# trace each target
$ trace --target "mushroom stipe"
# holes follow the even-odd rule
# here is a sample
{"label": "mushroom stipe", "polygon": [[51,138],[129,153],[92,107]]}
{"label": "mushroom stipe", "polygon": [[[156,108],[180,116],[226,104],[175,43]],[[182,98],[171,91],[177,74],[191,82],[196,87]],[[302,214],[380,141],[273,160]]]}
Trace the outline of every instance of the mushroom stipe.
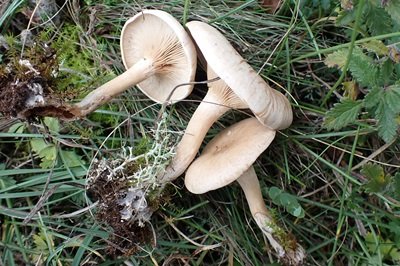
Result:
{"label": "mushroom stipe", "polygon": [[260,154],[270,145],[275,136],[275,131],[267,128],[260,123],[256,118],[248,118],[237,123],[225,129],[218,134],[207,144],[202,153],[191,165],[187,170],[185,177],[185,185],[188,190],[196,194],[200,194],[223,187],[237,181],[244,191],[250,210],[255,221],[274,249],[279,259],[287,265],[301,265],[306,255],[305,250],[297,242],[293,235],[284,231],[281,227],[279,227],[264,204],[258,179],[252,165]]}

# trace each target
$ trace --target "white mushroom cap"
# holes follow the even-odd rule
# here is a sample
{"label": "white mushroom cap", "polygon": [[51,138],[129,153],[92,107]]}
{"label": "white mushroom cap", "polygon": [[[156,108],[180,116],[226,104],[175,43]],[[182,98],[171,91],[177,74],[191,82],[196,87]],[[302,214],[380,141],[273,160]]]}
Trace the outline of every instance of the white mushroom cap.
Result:
{"label": "white mushroom cap", "polygon": [[121,42],[121,52],[124,65],[128,69],[143,59],[153,60],[155,69],[154,73],[149,73],[148,78],[141,82],[137,85],[148,97],[157,102],[161,103],[167,100],[174,102],[181,100],[188,96],[192,92],[193,85],[187,85],[177,88],[170,99],[168,99],[172,91],[177,85],[190,82],[194,80],[197,61],[196,50],[190,37],[178,21],[169,14],[163,11],[157,10],[143,10],[127,21],[122,30],[120,44]]}
{"label": "white mushroom cap", "polygon": [[197,21],[190,21],[186,25],[208,64],[213,70],[234,92],[242,101],[246,103],[263,125],[275,130],[287,128],[292,123],[292,112],[290,104],[284,95],[270,87],[240,55],[232,46],[229,42],[218,30],[203,22]]}
{"label": "white mushroom cap", "polygon": [[256,118],[248,118],[237,123],[223,130],[208,143],[204,149],[200,157],[195,160],[186,171],[185,180],[185,185],[189,191],[196,194],[200,194],[223,187],[231,183],[241,176],[255,161],[258,157],[270,144],[275,136],[275,131],[267,128],[260,123]]}

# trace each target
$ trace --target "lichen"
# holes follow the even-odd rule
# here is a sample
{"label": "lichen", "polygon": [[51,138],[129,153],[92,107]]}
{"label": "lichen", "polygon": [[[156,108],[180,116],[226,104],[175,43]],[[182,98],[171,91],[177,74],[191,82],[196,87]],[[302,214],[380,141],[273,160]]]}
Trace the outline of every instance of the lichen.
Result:
{"label": "lichen", "polygon": [[[152,132],[151,136],[146,136],[143,141],[139,142],[138,147],[124,147],[113,159],[109,158],[95,159],[90,168],[87,177],[87,185],[88,191],[94,199],[99,201],[99,205],[96,216],[99,221],[108,225],[112,228],[117,239],[111,240],[117,244],[120,240],[118,236],[122,227],[129,225],[136,228],[132,235],[141,234],[142,229],[147,231],[147,227],[151,222],[152,214],[158,209],[163,200],[168,198],[165,189],[165,184],[161,183],[158,178],[164,171],[175,153],[175,148],[176,138],[180,134],[173,133],[168,130],[166,126],[167,116],[163,115],[161,120],[157,124],[157,128]],[[135,243],[136,246],[142,243]]]}

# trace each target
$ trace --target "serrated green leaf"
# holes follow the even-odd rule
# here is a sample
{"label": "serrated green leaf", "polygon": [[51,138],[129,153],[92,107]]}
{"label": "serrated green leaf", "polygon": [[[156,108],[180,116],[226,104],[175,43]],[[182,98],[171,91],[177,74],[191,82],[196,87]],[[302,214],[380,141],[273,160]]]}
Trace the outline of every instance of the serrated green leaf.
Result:
{"label": "serrated green leaf", "polygon": [[373,35],[378,35],[385,34],[391,32],[391,26],[392,22],[391,18],[388,14],[384,9],[377,6],[372,5],[368,5],[368,9],[367,14],[365,17],[366,21],[365,22],[368,28],[369,32]]}
{"label": "serrated green leaf", "polygon": [[377,193],[382,192],[386,189],[391,180],[391,176],[385,175],[383,168],[379,165],[375,164],[365,164],[362,169],[361,172],[368,180],[364,187],[367,193],[368,192]]}
{"label": "serrated green leaf", "polygon": [[339,50],[334,52],[330,54],[325,58],[324,63],[329,67],[333,67],[341,69],[344,67],[348,54],[348,49],[341,49]]}
{"label": "serrated green leaf", "polygon": [[385,10],[389,13],[393,20],[398,22],[399,20],[400,22],[400,1],[398,0],[388,0],[386,6],[385,5]]}
{"label": "serrated green leaf", "polygon": [[324,125],[327,129],[332,130],[330,129],[338,130],[346,126],[351,123],[355,122],[362,107],[363,102],[359,100],[360,101],[355,101],[348,99],[344,99],[339,103],[335,104],[333,108],[327,112],[324,123]]}
{"label": "serrated green leaf", "polygon": [[61,150],[63,160],[64,164],[68,166],[69,167],[76,167],[82,165],[83,163],[81,156],[77,155],[76,152],[72,151],[67,151]]}
{"label": "serrated green leaf", "polygon": [[351,56],[351,59],[349,63],[349,69],[352,75],[359,84],[366,87],[371,87],[376,84],[378,77],[379,72],[377,66],[373,62],[371,58],[363,53],[361,49],[357,47],[355,47]]}
{"label": "serrated green leaf", "polygon": [[400,111],[400,85],[399,86],[398,84],[387,87],[385,90],[384,96],[385,104],[396,114],[398,114]]}
{"label": "serrated green leaf", "polygon": [[380,40],[372,40],[368,42],[362,44],[363,47],[369,51],[376,53],[376,54],[381,56],[388,55],[389,51],[389,48]]}
{"label": "serrated green leaf", "polygon": [[382,88],[377,87],[373,87],[365,97],[364,100],[364,106],[369,109],[371,109],[376,108],[381,101],[383,97],[384,92]]}
{"label": "serrated green leaf", "polygon": [[391,60],[387,59],[382,63],[380,68],[379,69],[379,75],[380,85],[385,86],[393,83],[394,79],[394,65]]}
{"label": "serrated green leaf", "polygon": [[385,142],[389,142],[393,140],[397,134],[397,131],[398,125],[395,119],[396,119],[396,112],[391,108],[387,102],[387,97],[384,95],[383,99],[378,106],[378,107],[375,114],[376,114],[376,118],[378,119],[378,134]]}
{"label": "serrated green leaf", "polygon": [[395,248],[392,248],[389,252],[389,256],[393,261],[400,262],[400,253],[399,249]]}

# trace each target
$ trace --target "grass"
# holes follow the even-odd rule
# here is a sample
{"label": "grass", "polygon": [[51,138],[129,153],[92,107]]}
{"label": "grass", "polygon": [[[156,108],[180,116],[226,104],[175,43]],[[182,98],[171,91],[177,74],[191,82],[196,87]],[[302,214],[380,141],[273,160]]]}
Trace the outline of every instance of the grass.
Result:
{"label": "grass", "polygon": [[[142,8],[157,8],[172,13],[179,21],[205,20],[221,30],[239,52],[274,88],[287,93],[294,110],[295,118],[292,127],[279,133],[271,146],[260,156],[255,165],[262,187],[266,205],[273,209],[275,217],[290,231],[307,250],[308,265],[398,265],[400,257],[400,204],[399,193],[386,188],[379,191],[371,191],[369,176],[362,171],[364,165],[371,164],[382,167],[384,175],[399,179],[399,144],[397,139],[387,145],[377,135],[376,121],[362,117],[353,124],[336,131],[328,131],[323,126],[325,114],[344,95],[339,85],[341,79],[350,80],[350,76],[324,65],[323,60],[330,52],[372,40],[382,40],[386,43],[393,43],[399,32],[371,35],[362,32],[356,25],[335,25],[339,3],[331,0],[330,7],[314,6],[312,1],[286,1],[276,16],[269,14],[253,1],[105,1],[81,1],[79,9],[69,1],[59,13],[64,19],[57,25],[35,23],[32,27],[35,34],[47,31],[49,43],[56,38],[69,38],[62,29],[68,26],[79,32],[79,37],[73,44],[77,51],[70,60],[79,59],[85,61],[72,70],[82,73],[75,76],[73,82],[79,91],[92,89],[98,82],[124,71],[119,55],[119,34],[125,21]],[[277,265],[271,250],[248,210],[244,196],[236,184],[202,195],[193,195],[185,190],[182,178],[177,180],[169,198],[152,218],[151,230],[155,237],[150,243],[141,246],[137,253],[128,257],[109,257],[106,251],[112,231],[94,218],[96,207],[85,192],[85,179],[90,164],[95,157],[110,156],[125,146],[135,146],[154,127],[160,108],[136,89],[132,89],[83,120],[59,123],[59,130],[47,132],[42,123],[22,124],[16,129],[19,120],[0,118],[0,265],[24,265],[28,264],[61,265]],[[199,85],[188,99],[168,108],[170,129],[181,132],[207,89]],[[19,2],[10,6],[0,18],[2,35],[13,34],[16,39],[29,20],[21,8],[30,8]],[[267,192],[270,187],[277,187],[295,197],[304,209],[305,218],[297,218],[288,213],[283,206],[274,205]],[[31,141],[39,138],[56,147],[56,156],[49,159],[51,165],[46,169],[39,167],[45,157],[31,148]],[[248,113],[231,111],[215,124],[205,139],[205,144],[223,128],[247,117]],[[65,157],[66,152],[72,152],[73,158]],[[97,71],[86,71],[82,68],[93,68]],[[85,82],[80,82],[79,76],[84,77]]]}

